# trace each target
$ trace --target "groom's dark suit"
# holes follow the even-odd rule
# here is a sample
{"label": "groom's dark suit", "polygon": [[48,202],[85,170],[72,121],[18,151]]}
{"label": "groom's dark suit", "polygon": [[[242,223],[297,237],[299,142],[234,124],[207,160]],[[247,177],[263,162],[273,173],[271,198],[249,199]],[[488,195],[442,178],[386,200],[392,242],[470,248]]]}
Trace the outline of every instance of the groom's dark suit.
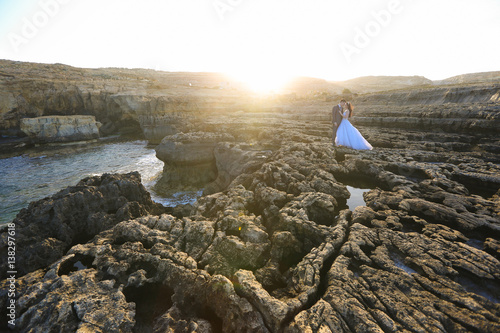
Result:
{"label": "groom's dark suit", "polygon": [[341,110],[340,103],[339,105],[335,105],[332,110],[332,114],[333,130],[333,144],[335,145],[336,134],[338,127],[340,124],[342,120],[342,116],[339,111]]}

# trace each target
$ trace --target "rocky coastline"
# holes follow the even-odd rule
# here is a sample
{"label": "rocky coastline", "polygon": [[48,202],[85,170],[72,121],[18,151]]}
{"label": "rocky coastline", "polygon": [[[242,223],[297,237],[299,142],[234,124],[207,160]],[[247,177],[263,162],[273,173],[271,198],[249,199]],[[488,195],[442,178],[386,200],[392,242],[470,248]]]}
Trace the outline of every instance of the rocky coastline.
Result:
{"label": "rocky coastline", "polygon": [[[123,127],[134,128],[158,143],[157,156],[165,162],[164,191],[175,191],[184,186],[204,189],[204,194],[194,205],[168,208],[152,202],[137,173],[91,177],[48,198],[33,203],[13,220],[17,232],[19,273],[16,278],[16,329],[22,332],[185,332],[498,332],[500,328],[500,103],[497,97],[500,83],[474,83],[469,86],[425,88],[351,96],[355,107],[354,123],[375,148],[372,152],[332,147],[330,113],[333,97],[300,98],[289,96],[264,101],[235,98],[238,94],[217,89],[202,90],[208,99],[187,95],[184,105],[179,97],[159,97],[150,91],[143,100],[123,90],[107,97],[106,115],[96,115],[96,119],[111,129],[110,111],[120,115]],[[347,185],[368,189],[363,196],[365,204],[350,211],[345,203],[350,196]],[[7,318],[9,280],[2,274],[0,297],[0,315]],[[3,129],[15,132],[16,125],[6,125],[8,116],[14,124],[18,115],[3,113]],[[0,234],[2,257],[6,257],[7,231],[5,227]],[[454,90],[462,96],[443,103],[442,95]],[[477,100],[468,98],[472,91],[482,91]],[[163,121],[170,111],[175,122]],[[123,101],[113,109],[111,101]],[[162,121],[152,122],[157,112]]]}

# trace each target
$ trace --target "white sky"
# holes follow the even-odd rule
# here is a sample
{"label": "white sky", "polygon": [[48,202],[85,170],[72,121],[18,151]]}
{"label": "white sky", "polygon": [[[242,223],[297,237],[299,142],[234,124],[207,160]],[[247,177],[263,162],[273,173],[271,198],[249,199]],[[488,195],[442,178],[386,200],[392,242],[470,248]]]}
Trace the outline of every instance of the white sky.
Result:
{"label": "white sky", "polygon": [[370,75],[421,75],[434,80],[467,73],[500,70],[500,0],[248,0],[0,0],[0,59],[50,63],[62,63],[79,67],[105,67],[150,68],[171,71],[200,71],[225,72],[252,82],[271,85],[289,77],[302,75],[335,80],[341,80]]}

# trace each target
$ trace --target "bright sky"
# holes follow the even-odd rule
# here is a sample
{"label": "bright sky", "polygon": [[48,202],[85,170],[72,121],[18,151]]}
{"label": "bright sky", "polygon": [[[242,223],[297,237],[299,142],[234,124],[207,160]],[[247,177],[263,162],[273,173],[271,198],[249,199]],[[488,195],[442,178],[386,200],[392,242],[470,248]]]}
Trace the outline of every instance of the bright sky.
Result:
{"label": "bright sky", "polygon": [[467,73],[500,70],[500,0],[236,0],[0,0],[0,59],[49,63],[62,63],[79,67],[107,67],[150,68],[169,71],[197,71],[224,72],[262,87],[271,87],[292,76],[312,76],[337,81],[368,75],[421,75],[434,80]]}

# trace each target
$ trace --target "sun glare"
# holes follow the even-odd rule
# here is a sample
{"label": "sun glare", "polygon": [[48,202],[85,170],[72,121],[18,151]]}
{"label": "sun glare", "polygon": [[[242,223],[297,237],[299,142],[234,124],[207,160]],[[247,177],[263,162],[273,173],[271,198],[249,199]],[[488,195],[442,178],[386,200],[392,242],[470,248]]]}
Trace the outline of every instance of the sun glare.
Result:
{"label": "sun glare", "polygon": [[284,88],[286,84],[290,81],[292,77],[288,74],[279,73],[268,71],[269,72],[249,71],[242,73],[234,74],[232,75],[236,80],[240,82],[244,85],[249,89],[256,93],[263,94],[268,94],[281,92]]}

